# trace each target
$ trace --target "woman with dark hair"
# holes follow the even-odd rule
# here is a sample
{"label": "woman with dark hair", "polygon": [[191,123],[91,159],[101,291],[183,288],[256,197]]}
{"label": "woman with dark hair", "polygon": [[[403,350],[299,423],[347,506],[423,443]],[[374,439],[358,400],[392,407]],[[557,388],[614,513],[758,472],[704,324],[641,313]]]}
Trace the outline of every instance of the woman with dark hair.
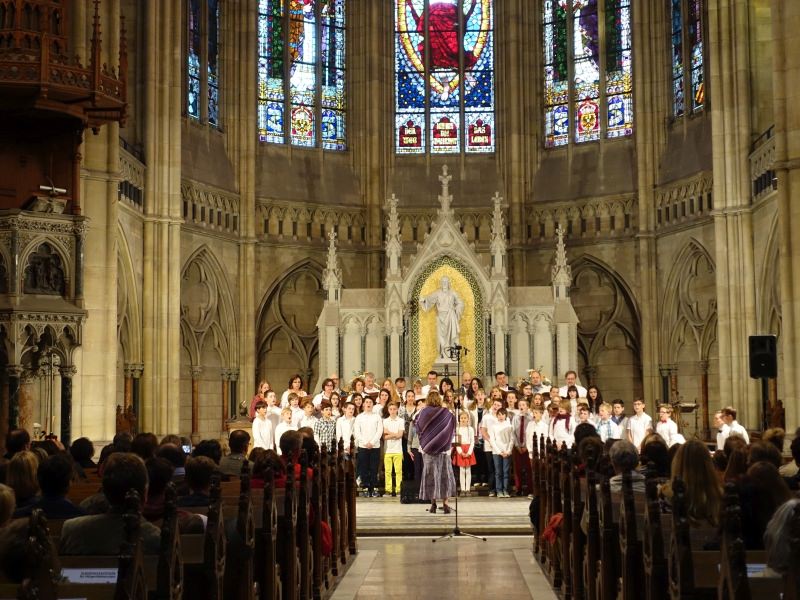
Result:
{"label": "woman with dark hair", "polygon": [[451,379],[445,376],[440,382],[439,387],[440,396],[444,396],[448,390],[452,392],[454,389],[454,385]]}
{"label": "woman with dark hair", "polygon": [[483,388],[481,380],[477,377],[473,377],[467,390],[466,395],[471,402],[475,402],[475,397],[478,391]]}
{"label": "woman with dark hair", "polygon": [[425,406],[416,418],[416,427],[423,459],[422,479],[420,489],[420,499],[432,501],[429,511],[432,515],[437,509],[437,500],[442,500],[444,514],[450,514],[451,510],[446,500],[456,494],[456,484],[450,460],[451,454],[451,446],[455,430],[455,417],[448,409],[442,406],[441,396],[433,390],[428,395]]}
{"label": "woman with dark hair", "polygon": [[300,374],[295,374],[290,379],[288,383],[288,388],[283,393],[281,397],[281,407],[289,406],[289,402],[288,398],[290,393],[296,393],[301,400],[307,394],[303,389],[303,380]]}
{"label": "woman with dark hair", "polygon": [[602,395],[598,387],[592,384],[587,390],[587,398],[590,410],[594,415],[598,414],[599,408],[603,401]]}
{"label": "woman with dark hair", "polygon": [[268,380],[263,380],[259,382],[259,384],[256,393],[251,400],[250,405],[248,411],[248,417],[252,420],[256,417],[255,405],[260,401],[265,401],[265,397],[267,392],[271,389]]}

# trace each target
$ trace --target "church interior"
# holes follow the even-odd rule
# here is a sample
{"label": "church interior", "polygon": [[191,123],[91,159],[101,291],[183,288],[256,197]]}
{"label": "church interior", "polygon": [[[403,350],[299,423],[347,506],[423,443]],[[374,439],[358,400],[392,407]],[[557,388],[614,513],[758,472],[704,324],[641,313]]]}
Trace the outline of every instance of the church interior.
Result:
{"label": "church interior", "polygon": [[[280,395],[298,374],[308,394],[320,393],[323,380],[336,372],[344,390],[366,372],[411,383],[436,366],[435,314],[420,300],[446,279],[465,304],[457,341],[471,351],[449,373],[454,380],[466,369],[490,386],[500,371],[515,385],[534,369],[559,386],[571,369],[582,387],[596,386],[607,401],[642,399],[649,415],[668,403],[685,439],[714,443],[719,409],[729,406],[754,441],[767,427],[785,430],[784,463],[800,423],[800,272],[800,202],[800,111],[800,3],[787,0],[388,0],[0,0],[0,443],[14,430],[71,441],[88,437],[98,450],[121,433],[226,440],[264,380]],[[612,597],[571,573],[569,561],[541,538],[543,516],[560,512],[545,501],[534,518],[536,564],[517,547],[504,562],[526,570],[528,598],[533,568],[565,597]],[[337,504],[339,559],[355,556],[355,486],[334,453],[326,476],[352,498],[352,539],[346,539],[346,503]],[[536,446],[531,498],[552,489],[544,473],[570,473],[570,460],[555,449]],[[775,363],[771,373],[753,378],[754,353]],[[336,579],[336,553],[323,579],[303,584],[322,589]],[[297,586],[288,599],[312,593]],[[635,585],[660,585],[648,575]]]}

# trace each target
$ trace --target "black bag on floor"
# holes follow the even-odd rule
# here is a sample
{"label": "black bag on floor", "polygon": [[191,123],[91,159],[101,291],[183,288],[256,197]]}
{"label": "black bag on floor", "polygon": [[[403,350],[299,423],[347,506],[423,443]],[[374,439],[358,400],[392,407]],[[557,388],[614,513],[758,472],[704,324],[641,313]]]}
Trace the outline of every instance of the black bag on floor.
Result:
{"label": "black bag on floor", "polygon": [[419,482],[415,480],[404,480],[401,481],[400,494],[400,502],[403,504],[413,504],[419,502]]}

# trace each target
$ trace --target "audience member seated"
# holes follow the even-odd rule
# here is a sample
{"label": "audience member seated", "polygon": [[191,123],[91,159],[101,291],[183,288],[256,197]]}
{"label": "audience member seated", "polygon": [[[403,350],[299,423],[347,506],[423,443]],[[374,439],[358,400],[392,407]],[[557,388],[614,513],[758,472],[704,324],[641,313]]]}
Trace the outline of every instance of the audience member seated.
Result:
{"label": "audience member seated", "polygon": [[87,438],[83,437],[74,441],[70,447],[69,451],[76,464],[78,465],[83,469],[97,468],[97,464],[92,460],[94,455],[94,448],[93,443]]}
{"label": "audience member seated", "polygon": [[130,433],[126,432],[122,432],[115,435],[112,442],[113,446],[122,452],[131,452],[132,440],[133,439]]}
{"label": "audience member seated", "polygon": [[72,460],[66,453],[59,453],[49,457],[38,467],[37,478],[42,495],[37,501],[20,508],[14,514],[14,518],[29,516],[34,509],[42,509],[47,519],[68,519],[85,515],[86,511],[72,503],[67,497],[74,470]]}
{"label": "audience member seated", "polygon": [[786,433],[784,429],[777,427],[775,428],[771,428],[764,431],[761,437],[762,441],[773,444],[781,455],[783,454],[785,438]]}
{"label": "audience member seated", "polygon": [[7,434],[6,441],[6,448],[7,452],[4,456],[8,461],[16,454],[25,450],[29,450],[30,448],[31,441],[29,433],[23,429],[13,429]]}
{"label": "audience member seated", "polygon": [[242,464],[246,458],[245,454],[247,450],[250,440],[250,436],[245,430],[234,430],[229,437],[229,444],[231,452],[228,456],[223,457],[219,462],[219,469],[222,474],[233,477],[238,477],[241,473]]}
{"label": "audience member seated", "polygon": [[45,439],[43,440],[35,441],[31,443],[31,450],[44,453],[40,455],[42,459],[52,456],[60,452],[66,451],[60,443],[57,444],[53,439]]}
{"label": "audience member seated", "polygon": [[771,463],[762,461],[754,464],[750,467],[739,485],[742,516],[742,532],[746,549],[764,549],[764,536],[769,521],[780,506],[794,497],[775,466]]}
{"label": "audience member seated", "polygon": [[[300,466],[299,461],[300,451],[303,446],[303,434],[299,431],[286,431],[281,437],[280,446],[282,454],[281,458],[285,466],[290,462],[294,462],[294,477],[297,482],[300,476]],[[279,488],[284,488],[286,483],[285,478],[281,480],[276,478],[275,486]],[[306,472],[309,479],[313,478],[313,470],[309,467]],[[311,440],[313,443],[313,432],[311,432]]]}
{"label": "audience member seated", "polygon": [[767,557],[767,567],[779,575],[786,575],[791,568],[797,568],[791,562],[791,542],[792,530],[790,524],[796,508],[800,503],[800,499],[793,498],[780,505],[767,525],[764,537],[764,545]]}
{"label": "audience member seated", "polygon": [[137,455],[145,461],[154,456],[159,445],[157,437],[152,433],[138,433],[133,439],[131,443],[131,452]]}
{"label": "audience member seated", "polygon": [[179,495],[184,495],[188,493],[188,488],[185,482],[185,473],[186,455],[181,447],[176,446],[172,444],[166,444],[158,447],[155,455],[159,457],[164,458],[170,462],[174,469],[172,480],[176,487]]}
{"label": "audience member seated", "polygon": [[631,442],[624,440],[620,440],[613,445],[609,452],[609,456],[615,475],[609,479],[610,489],[612,493],[621,493],[622,489],[622,475],[628,471],[631,475],[633,491],[638,494],[644,494],[645,490],[645,476],[635,470],[639,461],[639,456],[635,446]]}
{"label": "audience member seated", "polygon": [[600,437],[595,426],[590,423],[580,423],[575,428],[573,433],[574,445],[577,448],[582,441],[588,437]]}
{"label": "audience member seated", "polygon": [[778,469],[782,466],[783,462],[781,454],[772,443],[761,441],[757,441],[750,444],[748,455],[748,467],[759,462],[767,462],[773,465]]}
{"label": "audience member seated", "polygon": [[37,478],[37,472],[39,464],[39,460],[33,452],[28,450],[23,450],[14,454],[9,463],[7,473],[6,483],[14,490],[16,502],[16,511],[18,512],[34,504],[38,501],[39,486]]}
{"label": "audience member seated", "polygon": [[1,528],[8,524],[16,508],[14,491],[8,486],[4,484],[0,484],[0,528]]}
{"label": "audience member seated", "polygon": [[653,471],[656,478],[666,480],[670,475],[670,464],[669,451],[667,445],[662,437],[656,433],[651,433],[646,436],[641,445],[641,466],[639,470],[642,474],[646,474],[648,470]]}
{"label": "audience member seated", "polygon": [[197,457],[204,456],[210,458],[217,467],[220,463],[223,455],[222,447],[219,441],[214,439],[203,440],[196,446],[192,452],[192,457]]}
{"label": "audience member seated", "polygon": [[183,444],[180,436],[173,434],[167,434],[160,440],[159,447],[167,444],[171,444],[176,446],[180,448]]}
{"label": "audience member seated", "polygon": [[728,442],[731,440],[739,440],[742,438],[734,437],[729,437],[725,443],[725,450],[727,457],[727,464],[724,476],[724,482],[727,483],[729,482],[738,484],[745,475],[747,470],[748,453],[747,444],[737,445],[728,451]]}
{"label": "audience member seated", "polygon": [[159,521],[163,518],[165,506],[165,491],[172,478],[174,468],[168,460],[158,457],[154,457],[145,462],[148,475],[148,496],[146,501],[143,505],[142,513],[144,518],[151,522]]}
{"label": "audience member seated", "polygon": [[178,506],[183,507],[207,507],[210,502],[210,490],[213,476],[216,470],[216,465],[213,460],[205,456],[192,457],[187,460],[185,469],[186,477],[186,482],[189,492],[188,494],[183,496],[178,499]]}
{"label": "audience member seated", "polygon": [[784,477],[790,489],[795,490],[800,489],[800,429],[797,430],[796,435],[790,446],[790,450],[793,461],[784,465],[779,469],[780,474]]}
{"label": "audience member seated", "polygon": [[258,449],[263,451],[257,455],[252,468],[252,480],[251,484],[254,489],[263,489],[265,482],[265,476],[268,469],[272,469],[275,481],[284,481],[282,487],[285,487],[285,466],[277,452],[270,450]]}
{"label": "audience member seated", "polygon": [[[115,453],[108,459],[102,482],[103,491],[110,505],[109,511],[103,514],[79,517],[66,521],[63,526],[60,540],[59,553],[67,555],[117,555],[125,538],[125,532],[123,516],[126,494],[132,490],[136,490],[146,503],[148,481],[147,470],[141,458],[131,453]],[[144,554],[157,554],[160,546],[160,530],[142,517],[140,527],[142,546]]]}
{"label": "audience member seated", "polygon": [[672,499],[672,486],[677,479],[681,479],[685,485],[685,491],[687,514],[692,526],[718,526],[722,502],[722,487],[711,457],[705,444],[697,440],[690,440],[680,446],[671,467],[671,480],[663,485],[661,489],[661,495],[670,503]]}
{"label": "audience member seated", "polygon": [[[27,566],[29,559],[29,524],[28,519],[16,519],[0,529],[0,574],[9,582],[16,584],[22,583],[27,574]],[[60,571],[58,564],[53,564],[56,573]],[[36,592],[31,591],[30,597],[39,597]],[[55,556],[55,550],[51,553]]]}

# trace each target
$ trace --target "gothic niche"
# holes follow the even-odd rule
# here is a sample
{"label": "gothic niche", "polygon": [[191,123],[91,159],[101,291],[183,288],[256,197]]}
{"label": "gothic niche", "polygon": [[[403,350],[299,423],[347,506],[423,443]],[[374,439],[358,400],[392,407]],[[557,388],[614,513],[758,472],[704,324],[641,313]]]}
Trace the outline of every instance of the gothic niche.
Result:
{"label": "gothic niche", "polygon": [[5,258],[0,254],[0,293],[7,294],[9,290],[8,274],[8,270],[6,264]]}
{"label": "gothic niche", "polygon": [[35,252],[31,254],[24,272],[24,279],[23,292],[28,294],[64,295],[65,287],[65,276],[61,259],[49,243],[42,243]]}

